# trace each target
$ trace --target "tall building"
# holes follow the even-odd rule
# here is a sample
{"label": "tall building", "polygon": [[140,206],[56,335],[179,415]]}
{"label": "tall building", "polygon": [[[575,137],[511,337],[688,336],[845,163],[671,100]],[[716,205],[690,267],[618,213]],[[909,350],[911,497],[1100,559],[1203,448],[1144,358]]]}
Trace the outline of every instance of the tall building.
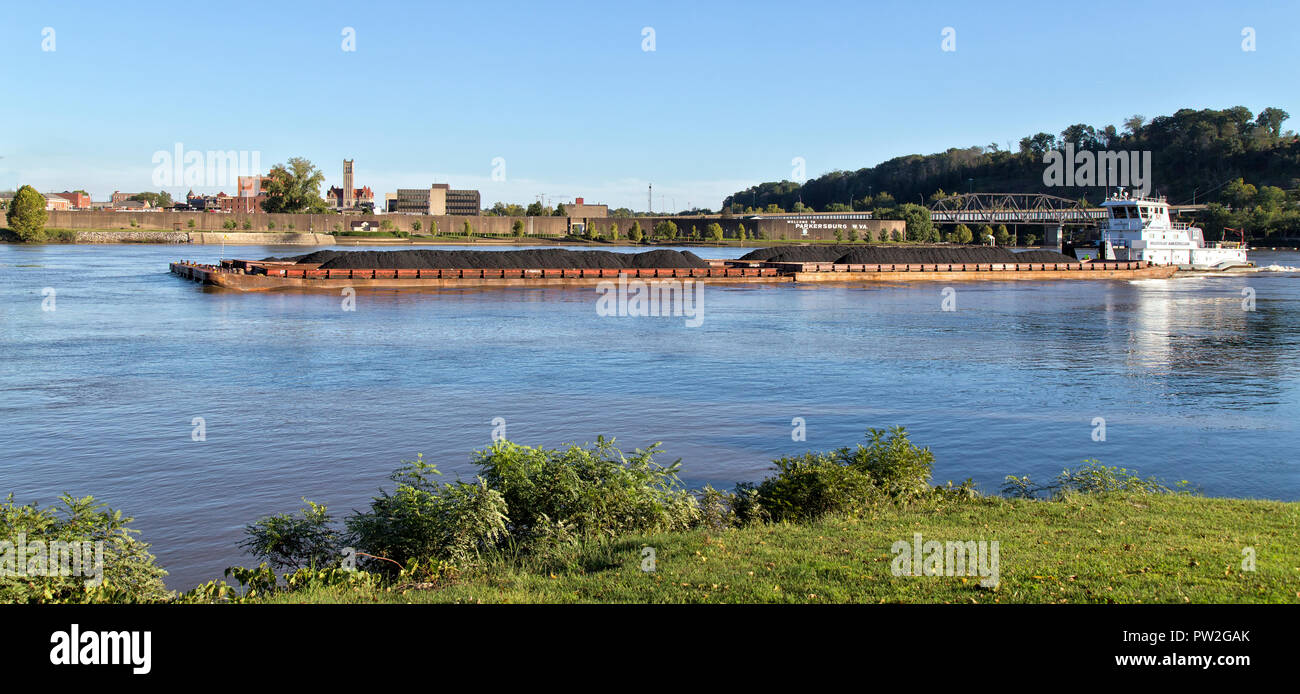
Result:
{"label": "tall building", "polygon": [[356,201],[355,196],[353,172],[353,160],[345,159],[343,162],[343,193],[342,208],[351,208],[355,206]]}
{"label": "tall building", "polygon": [[481,214],[481,202],[479,190],[455,190],[447,189],[446,194],[446,213],[452,215],[476,216]]}
{"label": "tall building", "polygon": [[481,214],[480,193],[476,190],[451,190],[448,184],[432,184],[428,189],[398,189],[396,193],[386,195],[386,212],[396,213],[430,215],[456,215],[473,216]]}

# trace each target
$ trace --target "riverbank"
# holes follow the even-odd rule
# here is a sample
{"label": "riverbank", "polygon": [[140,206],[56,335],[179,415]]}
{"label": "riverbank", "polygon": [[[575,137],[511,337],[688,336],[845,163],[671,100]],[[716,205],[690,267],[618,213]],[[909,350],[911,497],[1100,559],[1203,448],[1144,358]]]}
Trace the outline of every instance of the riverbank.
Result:
{"label": "riverbank", "polygon": [[[804,524],[783,523],[722,530],[648,534],[566,548],[551,562],[521,562],[499,559],[423,582],[396,583],[387,587],[350,585],[318,586],[253,599],[257,603],[1080,603],[1300,603],[1300,503],[1211,498],[1177,494],[1106,493],[1073,494],[1059,501],[990,498],[961,502],[933,502],[879,509],[860,518],[836,517]],[[895,576],[893,543],[912,543],[916,532],[926,541],[999,541],[999,584],[995,590],[980,586],[980,576]],[[645,546],[655,549],[654,572],[642,571]],[[1248,549],[1253,550],[1254,570],[1242,570]]]}

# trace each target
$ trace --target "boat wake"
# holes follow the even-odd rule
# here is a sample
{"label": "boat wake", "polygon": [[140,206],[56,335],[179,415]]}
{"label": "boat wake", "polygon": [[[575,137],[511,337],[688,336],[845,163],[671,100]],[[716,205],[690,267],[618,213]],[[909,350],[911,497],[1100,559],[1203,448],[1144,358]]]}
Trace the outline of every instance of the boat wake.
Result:
{"label": "boat wake", "polygon": [[1256,272],[1269,272],[1292,273],[1300,273],[1300,267],[1296,267],[1275,264],[1262,267],[1256,269]]}

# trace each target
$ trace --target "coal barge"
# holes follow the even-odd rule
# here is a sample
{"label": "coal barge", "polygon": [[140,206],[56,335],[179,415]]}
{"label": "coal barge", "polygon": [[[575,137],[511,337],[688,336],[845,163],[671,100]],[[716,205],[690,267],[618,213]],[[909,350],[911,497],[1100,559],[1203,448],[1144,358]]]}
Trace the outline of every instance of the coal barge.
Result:
{"label": "coal barge", "polygon": [[964,281],[1142,279],[1171,277],[1178,267],[1139,261],[1097,261],[1082,263],[945,263],[871,264],[729,260],[710,260],[707,267],[533,268],[321,268],[320,264],[277,260],[223,260],[217,265],[186,261],[171,262],[169,271],[181,277],[208,285],[243,291],[266,291],[284,289],[337,291],[343,288],[400,289],[593,285],[618,279],[620,275],[645,281],[696,281],[722,283]]}

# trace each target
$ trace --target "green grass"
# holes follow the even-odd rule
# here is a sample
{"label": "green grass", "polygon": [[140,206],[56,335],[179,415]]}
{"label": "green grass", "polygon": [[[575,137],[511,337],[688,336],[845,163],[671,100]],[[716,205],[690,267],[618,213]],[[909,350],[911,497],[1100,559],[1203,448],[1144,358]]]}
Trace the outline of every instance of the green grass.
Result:
{"label": "green grass", "polygon": [[[930,501],[905,507],[887,506],[857,518],[830,518],[807,524],[758,525],[740,529],[669,533],[590,543],[564,550],[554,560],[492,558],[431,583],[360,589],[315,587],[267,596],[256,602],[388,603],[573,603],[838,603],[849,602],[960,603],[1298,603],[1300,597],[1300,503],[1208,498],[1179,494],[1111,493],[1070,495],[1058,502],[993,497],[959,502]],[[979,577],[892,576],[893,542],[910,540],[917,531],[928,541],[999,541],[1001,582],[996,590],[979,587]],[[658,566],[652,574],[641,571],[641,548],[654,547]],[[1242,571],[1243,548],[1254,548],[1256,571]]]}

